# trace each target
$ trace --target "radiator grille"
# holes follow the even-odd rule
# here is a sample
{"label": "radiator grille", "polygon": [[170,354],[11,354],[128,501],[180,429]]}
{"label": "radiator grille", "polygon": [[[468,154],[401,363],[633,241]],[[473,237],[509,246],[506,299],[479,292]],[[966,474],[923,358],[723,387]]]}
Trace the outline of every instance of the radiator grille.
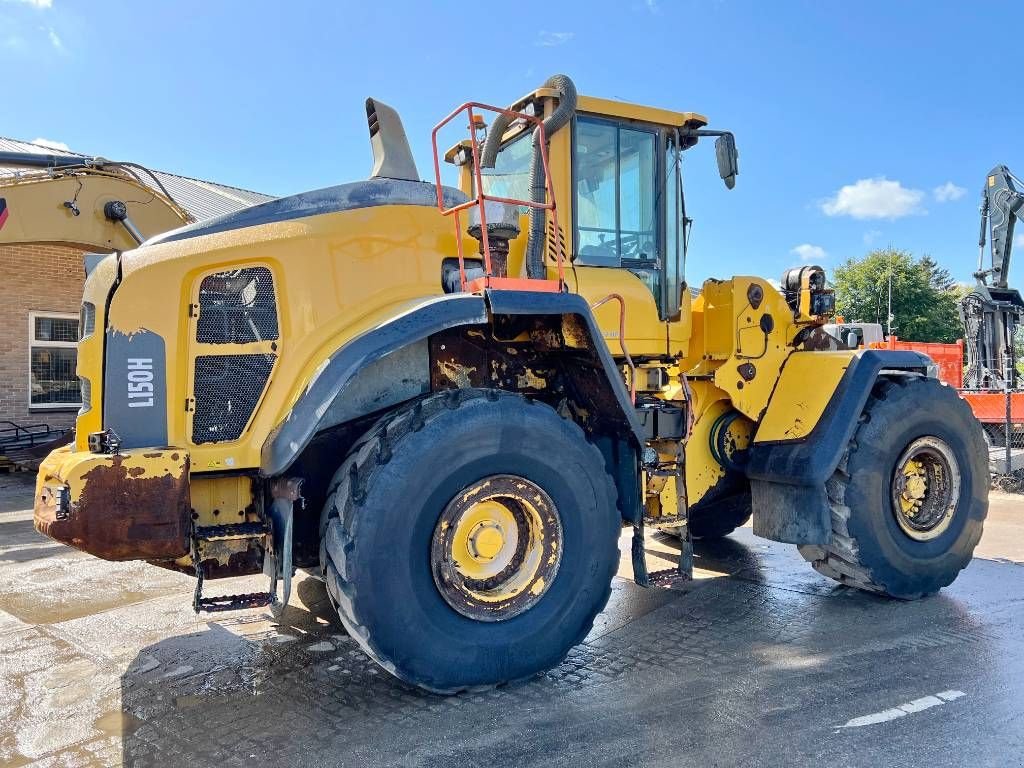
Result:
{"label": "radiator grille", "polygon": [[226,343],[243,344],[278,339],[279,331],[273,279],[270,270],[265,267],[251,267],[208,275],[202,280],[199,290],[199,313],[196,335],[197,342],[219,344]]}
{"label": "radiator grille", "polygon": [[237,440],[244,430],[268,381],[276,356],[272,354],[244,354],[198,356],[195,361],[194,400],[192,443],[199,444]]}

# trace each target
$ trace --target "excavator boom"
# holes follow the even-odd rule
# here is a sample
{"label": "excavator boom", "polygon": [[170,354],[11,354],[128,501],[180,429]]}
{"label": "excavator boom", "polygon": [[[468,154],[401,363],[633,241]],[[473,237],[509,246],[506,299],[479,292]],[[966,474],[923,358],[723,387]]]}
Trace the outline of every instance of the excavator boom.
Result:
{"label": "excavator boom", "polygon": [[[981,224],[979,243],[979,267],[975,277],[983,281],[988,275],[992,275],[992,285],[997,288],[1006,288],[1013,245],[1014,227],[1017,219],[1024,221],[1024,194],[1018,188],[1019,182],[1005,165],[997,165],[988,174],[982,191]],[[990,230],[992,265],[991,270],[982,270],[986,235],[986,230]]]}
{"label": "excavator boom", "polygon": [[[978,269],[974,274],[978,285],[961,300],[960,312],[965,334],[968,362],[963,385],[968,390],[986,390],[1016,388],[1016,356],[1013,339],[1024,315],[1024,301],[1017,290],[1009,287],[1008,280],[1016,219],[1024,220],[1024,197],[1017,185],[1023,186],[1005,165],[997,165],[987,175],[982,194]],[[991,267],[984,270],[984,256],[987,233],[991,244]]]}

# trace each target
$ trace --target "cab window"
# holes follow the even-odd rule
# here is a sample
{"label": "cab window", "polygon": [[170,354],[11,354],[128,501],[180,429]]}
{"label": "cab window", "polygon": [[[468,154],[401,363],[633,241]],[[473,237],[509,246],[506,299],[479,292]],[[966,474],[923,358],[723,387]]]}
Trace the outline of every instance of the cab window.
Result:
{"label": "cab window", "polygon": [[508,141],[497,154],[494,167],[481,169],[484,193],[492,196],[518,200],[529,200],[529,173],[533,151],[530,131],[524,131],[516,137]]}
{"label": "cab window", "polygon": [[580,117],[576,123],[574,181],[575,243],[578,263],[601,266],[623,266],[625,262],[653,262],[658,260],[656,202],[656,132],[627,127],[604,121]]}

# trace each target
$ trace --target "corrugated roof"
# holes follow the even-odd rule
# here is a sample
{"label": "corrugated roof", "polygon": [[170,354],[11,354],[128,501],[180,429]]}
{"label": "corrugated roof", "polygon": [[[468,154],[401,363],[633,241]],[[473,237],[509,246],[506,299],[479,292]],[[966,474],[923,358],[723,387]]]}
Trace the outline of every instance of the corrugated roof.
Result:
{"label": "corrugated roof", "polygon": [[[234,212],[253,205],[275,199],[274,197],[253,191],[165,172],[152,170],[155,175],[178,205],[199,221]],[[88,158],[85,154],[53,148],[29,142],[0,137],[0,151],[19,152]],[[39,175],[46,172],[33,169],[0,167],[0,179],[18,176],[29,177]],[[147,186],[159,191],[158,185],[145,173],[135,170],[136,175]]]}

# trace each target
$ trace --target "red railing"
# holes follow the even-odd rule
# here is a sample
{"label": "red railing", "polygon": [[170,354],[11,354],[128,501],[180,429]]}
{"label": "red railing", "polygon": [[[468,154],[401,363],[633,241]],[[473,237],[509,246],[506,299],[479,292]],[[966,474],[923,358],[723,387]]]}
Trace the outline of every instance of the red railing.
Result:
{"label": "red railing", "polygon": [[[559,231],[554,193],[548,161],[547,144],[542,118],[476,102],[467,102],[456,109],[435,126],[432,132],[432,143],[438,208],[442,215],[454,217],[461,287],[463,291],[475,292],[487,288],[560,292],[564,285],[564,257],[562,240],[558,235]],[[480,151],[477,132],[484,124],[475,110],[486,111],[509,116],[513,121],[522,120],[536,126],[545,181],[547,202],[538,202],[501,197],[485,194],[483,187],[483,176],[480,165]],[[484,201],[489,201],[550,211],[556,246],[557,280],[537,279],[522,280],[493,274]],[[468,115],[468,125],[474,182],[475,197],[464,203],[446,208],[444,203],[437,138],[440,130],[465,111]],[[469,282],[465,268],[461,212],[474,207],[479,208],[485,277]]]}

